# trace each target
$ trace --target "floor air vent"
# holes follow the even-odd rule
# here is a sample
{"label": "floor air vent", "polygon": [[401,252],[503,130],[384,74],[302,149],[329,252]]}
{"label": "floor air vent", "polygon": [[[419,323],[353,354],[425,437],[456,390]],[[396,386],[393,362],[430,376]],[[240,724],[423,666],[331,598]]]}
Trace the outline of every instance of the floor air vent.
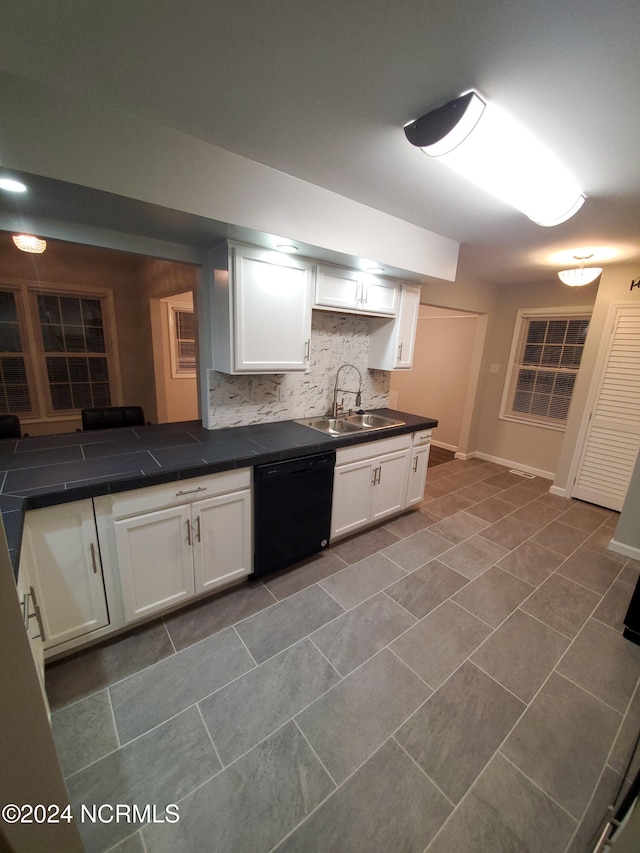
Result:
{"label": "floor air vent", "polygon": [[534,479],[535,475],[516,469],[510,469],[509,472],[510,473],[529,479]]}

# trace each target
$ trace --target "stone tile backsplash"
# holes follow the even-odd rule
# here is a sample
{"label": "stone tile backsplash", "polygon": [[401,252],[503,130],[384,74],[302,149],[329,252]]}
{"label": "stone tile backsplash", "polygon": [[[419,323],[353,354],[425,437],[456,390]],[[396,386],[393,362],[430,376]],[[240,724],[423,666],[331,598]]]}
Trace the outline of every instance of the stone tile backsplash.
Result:
{"label": "stone tile backsplash", "polygon": [[[305,373],[247,375],[229,375],[209,370],[209,402],[213,426],[218,428],[287,420],[309,416],[321,416],[327,414],[331,405],[336,372],[342,363],[355,364],[362,376],[362,409],[387,407],[389,398],[390,372],[367,369],[371,318],[314,310],[312,322],[310,371]],[[358,380],[355,371],[345,370],[341,376],[340,386],[357,390]],[[355,407],[355,396],[346,394],[344,406]]]}

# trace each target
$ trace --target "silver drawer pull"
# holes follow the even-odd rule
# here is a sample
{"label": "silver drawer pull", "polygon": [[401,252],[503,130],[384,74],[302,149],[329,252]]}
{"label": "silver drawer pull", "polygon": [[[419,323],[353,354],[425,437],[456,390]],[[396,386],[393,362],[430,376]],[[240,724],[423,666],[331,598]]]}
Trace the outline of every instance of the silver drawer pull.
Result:
{"label": "silver drawer pull", "polygon": [[197,526],[196,533],[196,539],[199,544],[201,541],[201,525],[200,516],[197,516],[195,520],[196,526]]}
{"label": "silver drawer pull", "polygon": [[97,574],[98,571],[96,558],[95,547],[93,543],[90,543],[90,550],[92,565],[93,574]]}
{"label": "silver drawer pull", "polygon": [[201,486],[191,490],[181,490],[176,492],[176,496],[181,496],[200,492],[207,491],[207,487]]}
{"label": "silver drawer pull", "polygon": [[35,591],[33,586],[30,586],[30,596],[33,602],[34,608],[34,613],[28,615],[28,620],[35,617],[37,622],[39,633],[34,639],[40,638],[44,643],[46,640],[46,636],[42,620],[40,608],[37,602]]}

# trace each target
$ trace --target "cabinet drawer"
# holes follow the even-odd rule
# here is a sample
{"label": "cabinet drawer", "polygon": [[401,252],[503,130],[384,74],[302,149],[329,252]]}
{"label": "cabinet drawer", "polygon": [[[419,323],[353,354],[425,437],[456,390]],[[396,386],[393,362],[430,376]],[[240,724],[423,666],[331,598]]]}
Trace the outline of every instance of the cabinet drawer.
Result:
{"label": "cabinet drawer", "polygon": [[199,500],[251,487],[251,468],[242,468],[210,475],[179,480],[155,486],[144,487],[115,495],[112,499],[112,509],[114,520],[147,512],[190,503]]}
{"label": "cabinet drawer", "polygon": [[431,440],[432,434],[432,429],[424,430],[413,433],[413,447],[417,446],[429,444]]}
{"label": "cabinet drawer", "polygon": [[410,448],[411,444],[411,434],[403,435],[369,442],[349,447],[337,449],[336,454],[336,466],[378,456],[384,454]]}

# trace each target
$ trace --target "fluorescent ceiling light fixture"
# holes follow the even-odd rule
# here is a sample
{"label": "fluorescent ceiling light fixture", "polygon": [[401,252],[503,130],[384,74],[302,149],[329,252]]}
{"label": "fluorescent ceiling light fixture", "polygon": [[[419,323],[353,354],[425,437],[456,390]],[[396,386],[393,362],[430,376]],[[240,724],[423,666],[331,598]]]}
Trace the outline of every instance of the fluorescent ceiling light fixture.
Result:
{"label": "fluorescent ceiling light fixture", "polygon": [[602,268],[596,267],[585,267],[583,263],[593,257],[593,255],[581,256],[575,256],[575,260],[578,260],[582,262],[579,268],[563,270],[558,272],[558,276],[563,283],[569,286],[577,287],[586,285],[594,281],[603,272]]}
{"label": "fluorescent ceiling light fixture", "polygon": [[22,251],[35,254],[42,254],[46,249],[47,245],[46,240],[37,237],[33,235],[20,234],[18,235],[13,235],[12,240],[16,247]]}
{"label": "fluorescent ceiling light fixture", "polygon": [[499,108],[483,99],[473,90],[407,124],[404,129],[408,140],[428,155],[440,158],[442,162],[486,191],[520,211],[539,225],[552,226],[567,220],[579,210],[586,199],[575,179],[559,160],[524,128]]}
{"label": "fluorescent ceiling light fixture", "polygon": [[278,244],[276,247],[277,250],[285,253],[294,254],[298,252],[298,247],[291,244]]}
{"label": "fluorescent ceiling light fixture", "polygon": [[17,193],[21,193],[26,191],[27,189],[26,185],[16,180],[7,178],[0,178],[0,189],[10,192]]}
{"label": "fluorescent ceiling light fixture", "polygon": [[366,267],[366,271],[372,274],[380,274],[384,272],[383,268],[377,265],[374,265]]}

